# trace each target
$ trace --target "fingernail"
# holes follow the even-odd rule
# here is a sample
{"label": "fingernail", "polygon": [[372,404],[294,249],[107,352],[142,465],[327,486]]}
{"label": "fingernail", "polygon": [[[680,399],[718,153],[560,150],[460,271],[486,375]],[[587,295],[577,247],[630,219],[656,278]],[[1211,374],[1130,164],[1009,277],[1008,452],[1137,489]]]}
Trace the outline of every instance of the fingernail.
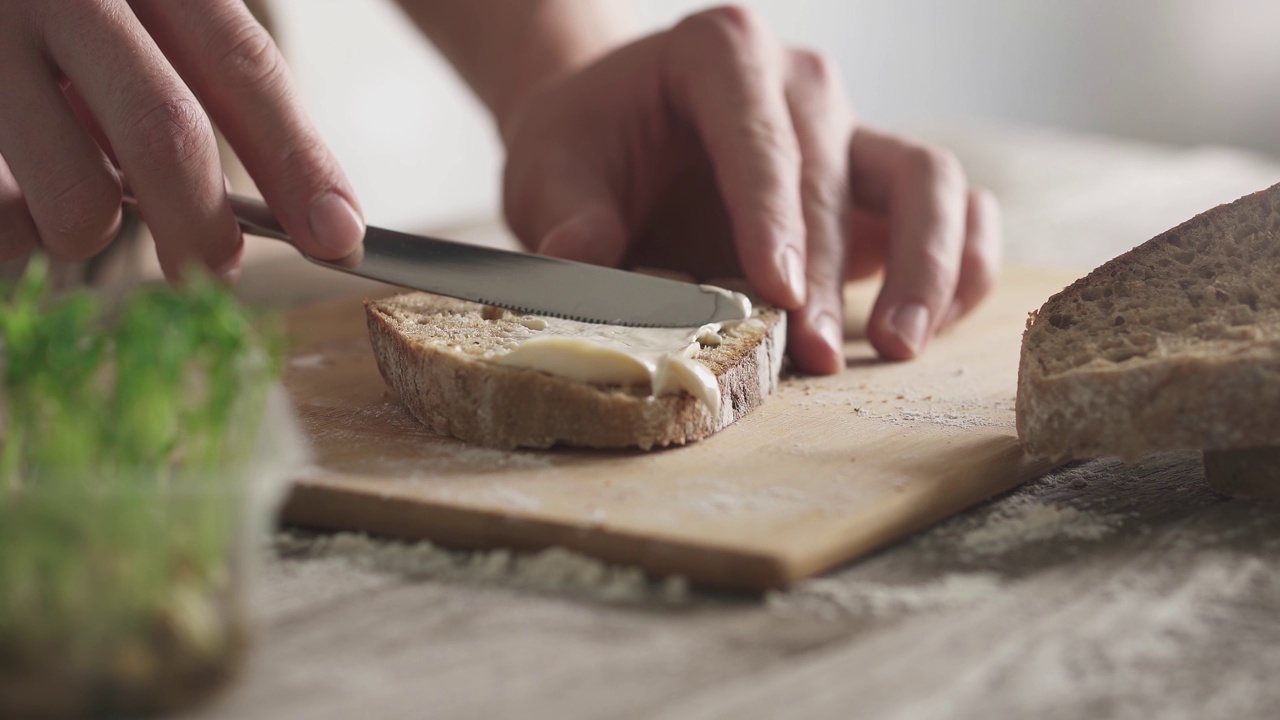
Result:
{"label": "fingernail", "polygon": [[797,304],[803,303],[806,296],[806,281],[804,261],[799,250],[793,246],[786,246],[781,255],[781,264],[787,286]]}
{"label": "fingernail", "polygon": [[313,237],[320,246],[340,257],[349,253],[362,241],[365,231],[365,222],[350,203],[339,194],[330,192],[316,199],[311,206],[309,216],[310,229]]}
{"label": "fingernail", "polygon": [[917,303],[909,303],[898,308],[891,317],[891,330],[906,344],[913,354],[919,354],[925,344],[930,325],[930,314],[927,308]]}
{"label": "fingernail", "polygon": [[836,354],[843,355],[843,327],[836,317],[828,312],[822,312],[813,323],[818,334],[832,349]]}

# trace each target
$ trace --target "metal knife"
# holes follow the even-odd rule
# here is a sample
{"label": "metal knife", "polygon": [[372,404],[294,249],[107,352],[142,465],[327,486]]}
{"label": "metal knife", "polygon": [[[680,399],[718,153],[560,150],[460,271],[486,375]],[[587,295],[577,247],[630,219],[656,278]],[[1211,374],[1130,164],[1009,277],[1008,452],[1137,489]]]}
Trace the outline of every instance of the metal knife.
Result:
{"label": "metal knife", "polygon": [[[640,327],[697,327],[710,323],[745,319],[743,306],[723,292],[693,284],[560,259],[482,247],[368,226],[362,252],[335,262],[303,255],[317,265],[396,285],[509,309],[519,313],[557,317],[587,322]],[[243,232],[293,243],[264,202],[232,194],[229,202]],[[136,204],[135,198],[126,191],[125,204]]]}

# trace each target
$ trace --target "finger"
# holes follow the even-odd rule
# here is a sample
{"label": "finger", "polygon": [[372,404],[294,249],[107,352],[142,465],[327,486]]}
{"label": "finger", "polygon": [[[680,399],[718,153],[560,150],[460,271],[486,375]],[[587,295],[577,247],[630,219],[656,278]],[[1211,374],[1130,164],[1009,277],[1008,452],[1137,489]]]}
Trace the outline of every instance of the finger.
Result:
{"label": "finger", "polygon": [[536,250],[540,254],[610,267],[618,265],[625,250],[626,239],[621,221],[605,206],[584,207],[544,236]]}
{"label": "finger", "polygon": [[835,69],[824,57],[809,51],[798,50],[790,52],[787,88],[787,99],[802,157],[800,181],[801,201],[806,239],[806,297],[803,307],[790,314],[788,349],[802,371],[823,374],[836,373],[844,368],[843,304],[844,245],[842,223],[849,209],[845,150],[853,124],[853,113],[844,99],[843,90]]}
{"label": "finger", "polygon": [[862,127],[855,132],[849,148],[851,178],[855,200],[889,217],[890,233],[884,284],[869,321],[868,337],[881,355],[891,359],[910,359],[920,354],[944,320],[956,291],[964,242],[967,182],[957,160],[946,152]]}
{"label": "finger", "polygon": [[613,267],[620,263],[628,247],[627,225],[618,210],[618,204],[597,172],[586,166],[573,164],[559,169],[548,169],[532,180],[524,171],[517,170],[509,174],[504,183],[504,203],[513,229],[526,244],[540,254]]}
{"label": "finger", "polygon": [[798,309],[806,295],[804,225],[799,193],[800,151],[785,97],[782,52],[761,21],[742,8],[726,7],[703,12],[685,19],[670,34],[665,72],[676,108],[692,121],[715,169],[718,186],[726,204],[745,276],[767,301],[787,309]]}
{"label": "finger", "polygon": [[117,174],[96,144],[83,132],[61,93],[55,71],[42,56],[24,50],[18,43],[0,43],[0,137],[0,152],[25,199],[25,213],[29,215],[46,250],[57,259],[76,262],[91,257],[107,245],[118,231],[121,222],[120,189]]}
{"label": "finger", "polygon": [[85,101],[68,81],[64,80],[61,84],[64,97],[82,128],[106,155],[114,167],[119,167],[119,160],[114,151],[108,138]]}
{"label": "finger", "polygon": [[996,198],[984,188],[975,188],[968,195],[965,241],[955,297],[944,320],[944,324],[948,324],[964,316],[986,297],[995,284],[1001,262],[1002,250],[1002,236],[999,207]]}
{"label": "finger", "polygon": [[863,280],[878,274],[884,269],[889,244],[890,226],[883,215],[860,208],[852,209],[847,231],[845,279],[849,281]]}
{"label": "finger", "polygon": [[25,256],[38,242],[38,231],[28,211],[19,185],[2,157],[0,157],[0,263],[6,262]]}
{"label": "finger", "polygon": [[360,207],[350,183],[305,112],[283,58],[271,37],[249,12],[242,0],[133,0],[134,9],[165,52],[203,102],[297,246],[306,253],[324,259],[339,259],[353,252],[363,239],[365,226]]}
{"label": "finger", "polygon": [[92,32],[49,32],[50,52],[98,122],[138,200],[139,210],[156,241],[157,256],[167,278],[178,281],[188,264],[198,262],[220,276],[236,274],[244,244],[228,204],[214,134],[204,111],[126,4],[115,8],[113,3],[73,3],[60,6],[57,22],[95,28]]}

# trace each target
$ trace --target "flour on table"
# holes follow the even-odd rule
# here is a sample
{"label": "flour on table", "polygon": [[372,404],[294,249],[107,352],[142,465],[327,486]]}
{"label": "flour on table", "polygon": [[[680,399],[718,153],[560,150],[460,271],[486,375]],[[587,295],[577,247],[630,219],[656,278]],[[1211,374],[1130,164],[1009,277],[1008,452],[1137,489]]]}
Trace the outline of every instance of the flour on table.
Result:
{"label": "flour on table", "polygon": [[[789,591],[770,592],[765,601],[771,612],[782,617],[808,616],[832,621],[843,617],[882,616],[941,610],[969,605],[992,598],[1002,591],[1006,581],[999,573],[982,571],[950,573],[925,582],[893,584],[860,579],[857,566],[850,575],[815,579],[802,583]],[[955,549],[963,558],[991,557],[1011,552],[1031,543],[1067,540],[1098,540],[1117,530],[1124,520],[1124,516],[1093,513],[1058,504],[1043,504],[1018,498],[1009,498],[999,505],[976,527],[958,532],[943,528],[922,537]]]}
{"label": "flour on table", "polygon": [[1004,554],[1030,543],[1054,540],[1099,540],[1117,530],[1125,519],[1121,516],[1100,514],[1080,510],[1067,505],[1030,503],[1010,503],[996,509],[983,525],[961,534],[957,542],[962,554],[974,556],[987,556]]}
{"label": "flour on table", "polygon": [[1094,494],[1089,487],[1106,475],[1095,463],[1060,469],[1027,484],[1003,498],[960,515],[907,541],[903,547],[912,547],[921,567],[978,566],[974,570],[953,572],[915,582],[886,582],[868,579],[895,551],[891,550],[878,561],[873,558],[830,576],[801,583],[788,592],[771,592],[766,599],[771,612],[782,617],[813,617],[829,620],[941,610],[986,601],[1006,592],[1013,579],[992,570],[1000,565],[1000,557],[1037,545],[1051,550],[1072,542],[1093,542],[1112,535],[1132,520],[1132,514],[1116,507],[1101,509],[1087,507]]}
{"label": "flour on table", "polygon": [[437,579],[489,584],[538,592],[572,595],[610,603],[660,602],[681,605],[689,600],[689,585],[683,577],[673,576],[652,581],[639,568],[611,565],[556,546],[535,554],[520,554],[505,550],[466,552],[445,549],[426,541],[411,543],[377,539],[362,534],[346,532],[329,535],[314,535],[283,531],[276,536],[275,547],[280,554],[310,558],[340,558],[359,569],[397,574],[414,579]]}
{"label": "flour on table", "polygon": [[807,581],[786,592],[776,591],[766,595],[766,605],[772,613],[782,617],[808,616],[831,620],[846,616],[882,616],[943,609],[968,605],[994,596],[1002,586],[1002,578],[993,572],[950,573],[936,580],[917,584],[890,584],[847,578],[823,578]]}

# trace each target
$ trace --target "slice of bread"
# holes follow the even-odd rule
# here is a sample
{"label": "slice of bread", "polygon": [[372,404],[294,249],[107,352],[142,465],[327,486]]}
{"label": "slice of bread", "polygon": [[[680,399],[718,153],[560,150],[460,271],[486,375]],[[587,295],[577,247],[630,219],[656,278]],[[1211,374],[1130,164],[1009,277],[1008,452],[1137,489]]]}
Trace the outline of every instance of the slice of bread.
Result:
{"label": "slice of bread", "polygon": [[1061,459],[1110,455],[1132,460],[1147,452],[1166,449],[1228,450],[1280,445],[1280,189],[1279,185],[1201,214],[1110,261],[1048,300],[1029,320],[1023,340],[1017,394],[1017,431],[1031,453]]}
{"label": "slice of bread", "polygon": [[514,315],[468,302],[422,293],[410,293],[383,300],[365,302],[368,326],[380,373],[419,421],[437,432],[488,446],[545,448],[557,444],[597,448],[660,447],[697,441],[733,423],[762,402],[777,386],[785,345],[785,314],[773,309],[759,309],[752,319],[722,331],[720,346],[700,348],[693,358],[709,367],[717,378],[721,398],[719,414],[713,416],[705,404],[684,391],[654,397],[646,387],[592,385],[534,370],[495,363],[510,345],[534,334]]}

